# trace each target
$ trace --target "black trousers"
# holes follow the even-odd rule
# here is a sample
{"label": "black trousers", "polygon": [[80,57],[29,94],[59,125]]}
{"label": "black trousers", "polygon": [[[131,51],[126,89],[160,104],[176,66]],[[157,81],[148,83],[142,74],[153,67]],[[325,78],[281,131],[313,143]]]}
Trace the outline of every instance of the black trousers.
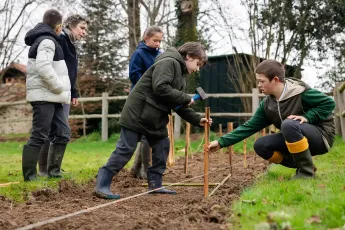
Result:
{"label": "black trousers", "polygon": [[50,131],[55,135],[51,138],[51,142],[57,144],[66,144],[69,142],[71,134],[70,128],[68,123],[68,119],[64,110],[63,104],[59,103],[45,102],[32,102],[31,104],[33,108],[33,114],[32,129],[31,133],[30,138],[27,144],[30,145],[40,147],[44,144],[45,139],[47,139]]}
{"label": "black trousers", "polygon": [[329,152],[323,140],[320,130],[314,125],[307,123],[300,124],[299,125],[300,121],[290,120],[292,119],[287,119],[282,122],[281,128],[281,132],[276,134],[269,135],[259,138],[254,144],[254,149],[257,154],[263,158],[267,160],[271,158],[276,150],[277,151],[280,152],[284,157],[282,164],[288,167],[297,168],[291,154],[288,150],[287,146],[285,142],[293,143],[299,141],[304,137],[308,139],[309,147],[312,156],[319,155]]}
{"label": "black trousers", "polygon": [[[106,169],[114,174],[116,174],[128,163],[132,156],[137,146],[137,143],[142,140],[143,134],[138,133],[134,131],[125,128],[121,128],[120,137],[117,143],[116,148],[112,153],[106,164],[102,168]],[[163,138],[159,138],[151,136],[145,135],[145,137],[149,144],[152,149],[152,165],[148,169],[148,174],[154,174],[163,175],[166,168],[166,163],[169,153],[170,143],[168,137]]]}

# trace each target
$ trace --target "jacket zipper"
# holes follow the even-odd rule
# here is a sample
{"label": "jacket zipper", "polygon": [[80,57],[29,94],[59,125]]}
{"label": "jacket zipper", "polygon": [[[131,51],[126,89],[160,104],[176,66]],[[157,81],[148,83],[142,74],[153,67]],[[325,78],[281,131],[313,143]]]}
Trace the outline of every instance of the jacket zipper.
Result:
{"label": "jacket zipper", "polygon": [[279,103],[279,102],[277,99],[278,112],[281,122],[283,122],[281,115]]}

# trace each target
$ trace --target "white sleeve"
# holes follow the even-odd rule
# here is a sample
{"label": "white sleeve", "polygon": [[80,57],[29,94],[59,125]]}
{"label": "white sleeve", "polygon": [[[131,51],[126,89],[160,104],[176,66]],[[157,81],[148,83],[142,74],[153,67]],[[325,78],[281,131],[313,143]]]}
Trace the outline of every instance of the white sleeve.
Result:
{"label": "white sleeve", "polygon": [[62,93],[63,89],[63,85],[61,80],[59,78],[53,67],[53,60],[55,53],[55,44],[52,40],[48,39],[43,39],[40,43],[37,49],[36,63],[36,67],[38,71],[39,75],[47,84],[49,88],[53,93],[58,94]]}

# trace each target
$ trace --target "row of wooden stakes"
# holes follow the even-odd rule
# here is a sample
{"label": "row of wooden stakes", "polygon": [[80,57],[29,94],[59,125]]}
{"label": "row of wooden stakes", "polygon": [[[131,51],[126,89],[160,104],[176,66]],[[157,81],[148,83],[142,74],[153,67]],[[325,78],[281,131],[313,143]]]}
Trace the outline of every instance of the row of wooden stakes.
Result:
{"label": "row of wooden stakes", "polygon": [[[209,161],[209,152],[208,148],[210,135],[210,127],[208,123],[204,126],[204,149],[203,147],[204,153],[204,197],[210,196],[208,194],[209,181],[208,183]],[[175,155],[174,140],[173,121],[173,117],[169,114],[169,122],[167,126],[168,130],[168,133],[170,141],[170,147],[169,156],[167,161],[167,165],[171,166],[175,164]],[[186,122],[186,132],[185,139],[186,137],[185,152],[184,173],[187,174],[188,168],[188,160],[190,145],[190,131],[191,127],[190,123]],[[231,177],[232,171],[232,164],[233,166],[232,157],[234,154],[234,146],[230,146],[227,148],[229,155],[230,174],[220,183],[216,183],[219,185],[212,191],[211,196],[227,179]],[[243,164],[244,168],[247,168],[247,143],[245,138],[243,141]],[[227,132],[233,131],[233,122],[227,122]],[[210,108],[206,106],[205,111],[205,116],[208,120],[210,117]],[[219,124],[219,136],[223,136],[222,128],[222,124]],[[267,134],[264,128],[261,132],[261,135],[264,136]],[[255,141],[256,141],[260,133],[255,133]],[[221,148],[220,153],[222,154],[224,150]],[[254,163],[256,159],[256,153],[254,156]]]}

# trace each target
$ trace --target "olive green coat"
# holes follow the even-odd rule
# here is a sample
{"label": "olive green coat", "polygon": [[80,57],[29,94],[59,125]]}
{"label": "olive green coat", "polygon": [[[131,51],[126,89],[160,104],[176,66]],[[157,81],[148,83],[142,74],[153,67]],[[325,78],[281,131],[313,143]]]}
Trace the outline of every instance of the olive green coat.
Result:
{"label": "olive green coat", "polygon": [[[167,130],[166,126],[168,122],[168,116],[175,107],[179,105],[188,105],[192,97],[183,92],[186,86],[186,80],[184,75],[187,71],[184,59],[175,48],[169,48],[162,54],[157,57],[154,64],[144,74],[133,89],[127,99],[121,114],[119,122],[120,126],[143,134],[162,138],[168,136]],[[188,107],[182,107],[176,111],[181,117],[195,126],[200,126],[200,122],[201,116],[197,115],[194,110]]]}

